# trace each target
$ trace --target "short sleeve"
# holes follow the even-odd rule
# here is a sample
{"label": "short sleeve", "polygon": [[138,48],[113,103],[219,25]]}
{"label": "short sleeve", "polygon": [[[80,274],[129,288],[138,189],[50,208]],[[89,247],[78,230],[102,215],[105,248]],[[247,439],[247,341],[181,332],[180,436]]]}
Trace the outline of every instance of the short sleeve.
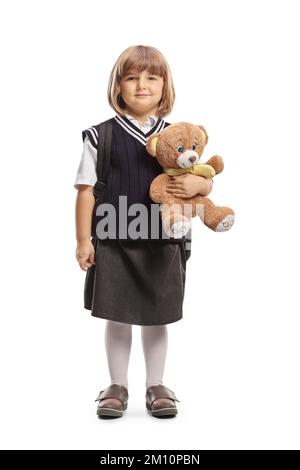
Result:
{"label": "short sleeve", "polygon": [[97,164],[97,146],[95,149],[95,141],[92,142],[90,139],[90,135],[87,131],[83,131],[83,138],[84,138],[82,155],[75,181],[74,186],[77,190],[79,184],[94,186],[97,180],[97,174],[96,170]]}

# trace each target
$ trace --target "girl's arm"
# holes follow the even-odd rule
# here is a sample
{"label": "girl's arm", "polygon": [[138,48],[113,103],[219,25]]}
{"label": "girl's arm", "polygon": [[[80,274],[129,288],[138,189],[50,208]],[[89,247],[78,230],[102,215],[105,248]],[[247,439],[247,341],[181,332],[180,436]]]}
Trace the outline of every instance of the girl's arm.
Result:
{"label": "girl's arm", "polygon": [[76,217],[76,236],[77,242],[76,257],[81,269],[86,271],[94,262],[94,248],[91,239],[91,233],[92,217],[95,201],[93,193],[93,187],[88,185],[78,185],[78,191],[76,201],[76,207],[75,211]]}
{"label": "girl's arm", "polygon": [[209,178],[199,177],[199,185],[198,194],[203,195],[201,196],[206,196],[211,192],[213,183],[213,180]]}

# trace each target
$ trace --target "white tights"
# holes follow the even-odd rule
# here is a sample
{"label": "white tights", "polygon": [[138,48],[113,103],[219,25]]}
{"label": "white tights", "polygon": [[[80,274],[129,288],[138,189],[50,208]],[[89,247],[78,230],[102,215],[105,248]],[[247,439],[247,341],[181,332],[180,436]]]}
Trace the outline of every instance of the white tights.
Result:
{"label": "white tights", "polygon": [[[105,331],[105,343],[108,365],[112,384],[124,385],[128,389],[128,380],[127,376],[132,340],[132,325],[108,320],[107,319]],[[166,357],[168,340],[167,329],[167,325],[158,325],[156,326],[141,326],[141,337],[146,369],[146,387],[162,384],[164,370]]]}

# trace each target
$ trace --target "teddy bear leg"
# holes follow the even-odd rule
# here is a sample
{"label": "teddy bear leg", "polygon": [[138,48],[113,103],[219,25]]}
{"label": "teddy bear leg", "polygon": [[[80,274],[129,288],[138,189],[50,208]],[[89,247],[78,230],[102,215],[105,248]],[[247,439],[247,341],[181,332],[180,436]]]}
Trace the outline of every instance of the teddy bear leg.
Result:
{"label": "teddy bear leg", "polygon": [[233,211],[230,207],[225,207],[215,206],[212,201],[207,198],[201,199],[201,204],[197,205],[198,207],[197,213],[200,217],[203,222],[206,226],[214,231],[218,232],[222,232],[230,230],[234,222],[235,216]]}
{"label": "teddy bear leg", "polygon": [[191,221],[189,218],[182,214],[182,208],[179,204],[177,209],[174,205],[170,206],[166,205],[162,205],[161,208],[162,225],[165,232],[169,237],[174,238],[182,238],[190,231],[191,227]]}
{"label": "teddy bear leg", "polygon": [[221,232],[230,230],[230,229],[234,223],[235,218],[234,214],[229,214],[225,216],[220,223],[219,221],[219,223],[215,229],[216,232]]}

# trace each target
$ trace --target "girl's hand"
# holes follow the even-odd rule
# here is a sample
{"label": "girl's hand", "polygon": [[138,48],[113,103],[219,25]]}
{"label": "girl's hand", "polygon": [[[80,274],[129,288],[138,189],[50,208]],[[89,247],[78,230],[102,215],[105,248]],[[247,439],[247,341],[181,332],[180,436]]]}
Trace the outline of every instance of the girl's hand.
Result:
{"label": "girl's hand", "polygon": [[171,176],[169,182],[166,187],[167,192],[171,193],[173,196],[183,198],[189,198],[193,197],[198,194],[203,196],[207,196],[211,192],[212,186],[212,180],[201,176],[194,175],[190,173],[188,173],[178,176]]}
{"label": "girl's hand", "polygon": [[86,240],[77,242],[76,254],[76,258],[82,270],[87,271],[88,268],[92,266],[92,264],[97,264],[95,263],[94,254],[94,247],[90,239]]}

